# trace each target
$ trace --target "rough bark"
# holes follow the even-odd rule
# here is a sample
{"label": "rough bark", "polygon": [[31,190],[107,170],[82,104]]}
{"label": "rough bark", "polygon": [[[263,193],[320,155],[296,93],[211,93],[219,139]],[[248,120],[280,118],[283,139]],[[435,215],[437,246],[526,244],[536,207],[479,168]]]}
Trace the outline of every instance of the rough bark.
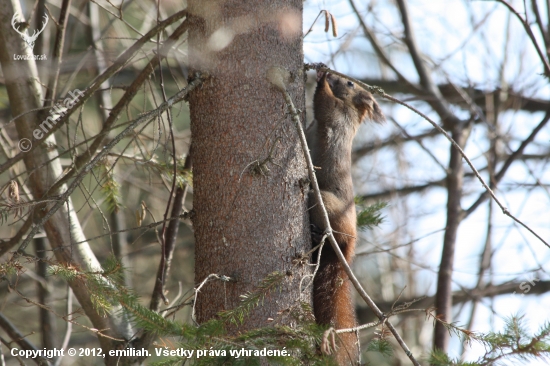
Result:
{"label": "rough bark", "polygon": [[280,0],[267,3],[252,1],[212,1],[194,0],[189,2],[190,22],[190,63],[193,68],[209,72],[212,78],[190,96],[194,192],[194,225],[196,244],[196,284],[212,273],[231,277],[234,281],[226,283],[208,282],[198,295],[196,309],[199,323],[214,317],[220,310],[231,309],[239,304],[239,295],[255,290],[255,286],[271,272],[291,270],[281,292],[275,292],[246,319],[245,328],[263,326],[280,311],[294,305],[299,298],[298,281],[307,269],[300,267],[292,267],[291,260],[296,253],[304,252],[310,244],[309,221],[306,209],[307,188],[299,184],[307,174],[297,135],[289,117],[282,96],[266,79],[266,71],[275,65],[287,69],[293,77],[289,91],[298,108],[304,110],[303,54],[301,33],[302,0]]}

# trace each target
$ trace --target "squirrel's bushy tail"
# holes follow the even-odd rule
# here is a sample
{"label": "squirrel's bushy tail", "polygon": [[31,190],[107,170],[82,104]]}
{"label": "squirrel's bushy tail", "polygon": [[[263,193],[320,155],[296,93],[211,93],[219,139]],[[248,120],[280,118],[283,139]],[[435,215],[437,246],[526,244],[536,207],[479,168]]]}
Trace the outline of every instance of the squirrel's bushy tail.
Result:
{"label": "squirrel's bushy tail", "polygon": [[[322,250],[333,253],[323,253],[320,266],[314,280],[314,313],[318,324],[329,325],[336,329],[351,328],[356,326],[355,310],[354,309],[351,296],[351,283],[341,264],[331,248],[326,248]],[[358,351],[357,338],[355,332],[350,333],[342,333],[337,335],[337,344],[338,348],[335,357],[339,365],[357,365],[358,357]]]}

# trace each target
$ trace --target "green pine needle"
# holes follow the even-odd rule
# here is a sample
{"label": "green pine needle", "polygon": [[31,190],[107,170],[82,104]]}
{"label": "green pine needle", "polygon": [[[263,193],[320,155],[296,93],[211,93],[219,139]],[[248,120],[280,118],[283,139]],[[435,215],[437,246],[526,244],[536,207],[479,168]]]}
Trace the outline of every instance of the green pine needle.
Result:
{"label": "green pine needle", "polygon": [[96,169],[99,170],[101,187],[100,191],[103,195],[109,212],[117,212],[122,206],[120,191],[120,185],[115,179],[113,166],[105,159],[99,164],[98,164]]}
{"label": "green pine needle", "polygon": [[[385,208],[386,208],[388,204],[384,202],[379,202],[372,205],[366,207],[358,211],[357,216],[357,226],[359,230],[363,231],[367,230],[371,230],[375,227],[381,224],[385,219],[382,215],[380,211]],[[361,207],[361,203],[359,201],[358,206]]]}
{"label": "green pine needle", "polygon": [[218,314],[221,319],[228,323],[239,325],[243,323],[245,317],[249,314],[251,310],[260,305],[263,301],[266,295],[280,286],[286,276],[283,272],[273,272],[263,279],[258,286],[258,290],[254,292],[251,292],[241,295],[241,301],[240,305],[233,309],[222,312]]}
{"label": "green pine needle", "polygon": [[373,339],[368,345],[366,350],[369,352],[377,352],[381,354],[385,357],[391,357],[393,354],[393,348],[391,344],[385,339]]}

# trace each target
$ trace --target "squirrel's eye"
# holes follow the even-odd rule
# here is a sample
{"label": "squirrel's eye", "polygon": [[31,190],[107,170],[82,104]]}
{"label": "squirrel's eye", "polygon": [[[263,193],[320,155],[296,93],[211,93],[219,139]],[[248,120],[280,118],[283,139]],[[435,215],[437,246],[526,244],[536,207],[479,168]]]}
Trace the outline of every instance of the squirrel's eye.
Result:
{"label": "squirrel's eye", "polygon": [[349,87],[354,87],[354,83],[352,81],[348,81],[347,84]]}

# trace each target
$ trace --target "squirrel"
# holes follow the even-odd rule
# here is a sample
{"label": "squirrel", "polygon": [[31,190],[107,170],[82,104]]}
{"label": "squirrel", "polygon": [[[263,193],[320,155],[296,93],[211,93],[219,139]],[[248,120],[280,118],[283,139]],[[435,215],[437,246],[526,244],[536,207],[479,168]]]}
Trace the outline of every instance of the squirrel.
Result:
{"label": "squirrel", "polygon": [[[307,131],[307,138],[321,194],[335,238],[347,262],[351,264],[354,255],[356,236],[356,213],[351,172],[351,156],[352,142],[361,123],[366,119],[381,123],[386,119],[372,94],[350,81],[330,73],[317,71],[317,85],[314,97],[314,121]],[[351,283],[331,245],[327,241],[322,250],[319,267],[313,283],[313,306],[316,323],[323,325],[329,325],[337,329],[356,327],[355,311],[351,296]],[[335,359],[338,365],[356,365],[358,358],[357,339],[355,333],[340,333],[338,337]],[[310,192],[309,196],[313,246],[318,244],[325,229],[320,208],[314,194]],[[317,259],[317,252],[312,256]]]}

